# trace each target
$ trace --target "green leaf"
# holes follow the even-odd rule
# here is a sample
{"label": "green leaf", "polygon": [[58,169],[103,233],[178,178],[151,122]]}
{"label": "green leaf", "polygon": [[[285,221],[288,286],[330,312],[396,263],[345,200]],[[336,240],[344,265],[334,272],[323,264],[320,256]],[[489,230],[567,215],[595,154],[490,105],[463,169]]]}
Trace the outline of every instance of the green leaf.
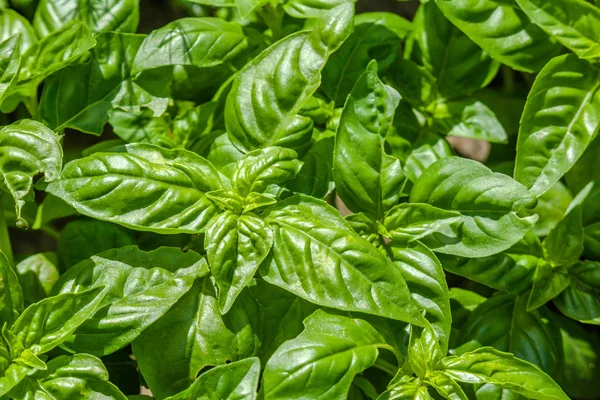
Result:
{"label": "green leaf", "polygon": [[10,326],[16,319],[23,310],[23,293],[16,275],[5,254],[0,250],[0,324],[4,325],[5,323]]}
{"label": "green leaf", "polygon": [[415,182],[427,168],[437,161],[443,158],[447,158],[453,155],[448,142],[444,139],[436,135],[428,135],[424,143],[417,143],[411,151],[407,158],[404,166],[404,170],[407,176],[413,182]]}
{"label": "green leaf", "polygon": [[219,174],[209,162],[196,154],[183,150],[166,150],[155,146],[143,144],[129,144],[111,153],[95,153],[87,157],[72,161],[65,166],[59,179],[46,187],[48,192],[64,200],[79,212],[97,219],[109,221],[134,229],[164,233],[197,233],[203,230],[210,219],[216,212],[215,206],[204,194],[209,191],[220,189],[222,184]]}
{"label": "green leaf", "polygon": [[287,0],[283,5],[284,11],[289,15],[295,18],[320,18],[332,9],[338,6],[354,2],[357,0]]}
{"label": "green leaf", "polygon": [[396,107],[399,101],[399,95],[394,89],[382,83],[377,75],[377,63],[372,61],[356,83],[344,106],[336,136],[333,163],[333,174],[336,185],[336,191],[346,206],[354,212],[367,212],[379,219],[392,207],[397,203],[405,183],[400,161],[384,153],[384,139],[390,128]]}
{"label": "green leaf", "polygon": [[468,398],[459,384],[443,372],[435,372],[429,378],[427,382],[430,385],[437,391],[439,395],[448,400],[468,400]]}
{"label": "green leaf", "polygon": [[58,279],[60,274],[57,266],[58,262],[56,253],[39,253],[24,259],[16,265],[16,271],[18,275],[19,282],[23,290],[23,298],[28,303],[35,303],[49,296],[52,288]]}
{"label": "green leaf", "polygon": [[243,68],[235,79],[228,97],[225,111],[227,131],[232,142],[238,147],[246,151],[271,146],[296,147],[307,143],[312,134],[312,120],[298,115],[302,107],[319,87],[321,78],[320,74],[330,54],[336,51],[352,31],[353,4],[345,4],[333,9],[309,31],[302,31],[288,36],[270,47]]}
{"label": "green leaf", "polygon": [[495,59],[515,69],[527,72],[535,72],[542,68],[549,60],[560,52],[560,45],[549,38],[545,32],[530,21],[512,0],[462,0],[458,2],[453,0],[436,0],[437,4],[448,19]]}
{"label": "green leaf", "polygon": [[188,399],[207,400],[231,400],[240,399],[255,400],[260,371],[260,362],[258,358],[250,358],[216,367],[200,375],[190,388],[179,394],[168,398],[167,400],[184,400]]}
{"label": "green leaf", "polygon": [[136,33],[139,21],[139,0],[41,0],[37,7],[33,22],[36,31],[40,36],[44,37],[61,28],[68,22],[74,20],[81,20],[90,29],[96,33],[113,31],[118,32]]}
{"label": "green leaf", "polygon": [[32,199],[33,177],[43,172],[45,181],[49,182],[57,178],[60,172],[62,164],[62,148],[59,142],[59,136],[37,121],[29,120],[20,120],[10,125],[0,128],[0,153],[4,154],[0,161],[0,177],[3,184],[15,201],[15,208],[17,219],[17,224],[27,228],[27,223],[20,215],[25,202]]}
{"label": "green leaf", "polygon": [[539,74],[530,92],[521,121],[518,142],[514,178],[525,185],[535,196],[540,196],[557,182],[573,165],[582,154],[598,130],[600,119],[598,112],[600,108],[600,71],[594,66],[572,54],[568,54],[556,58],[549,62]]}
{"label": "green leaf", "polygon": [[91,31],[84,25],[80,23],[70,23],[55,32],[35,43],[22,57],[22,65],[18,83],[15,90],[29,96],[37,96],[37,85],[47,77],[75,61],[83,55],[96,44]]}
{"label": "green leaf", "polygon": [[545,304],[557,296],[570,285],[570,281],[566,272],[563,268],[559,267],[557,268],[552,266],[544,260],[539,260],[534,279],[533,286],[527,304],[527,311],[531,311]]}
{"label": "green leaf", "polygon": [[548,236],[543,243],[544,257],[554,265],[568,266],[578,261],[583,251],[583,245],[584,235],[582,223],[582,210],[580,206],[574,206],[566,215],[550,232]]}
{"label": "green leaf", "polygon": [[471,314],[461,330],[458,343],[462,344],[470,342],[482,346],[492,346],[498,350],[513,353],[516,357],[530,362],[536,365],[549,375],[556,378],[560,376],[564,368],[561,338],[559,328],[554,319],[552,313],[545,306],[531,312],[526,312],[527,296],[521,296],[516,299],[508,294],[497,294],[478,306]]}
{"label": "green leaf", "polygon": [[406,37],[412,29],[412,24],[408,21],[396,14],[385,12],[374,12],[372,13],[362,13],[357,15],[354,20],[354,31],[339,49],[331,56],[322,72],[323,80],[321,88],[328,98],[337,106],[343,106],[356,81],[364,72],[371,60],[376,59],[379,73],[385,72],[399,55],[397,49],[400,41]]}
{"label": "green leaf", "polygon": [[60,294],[76,293],[93,288],[104,287],[106,294],[98,306],[98,311],[80,326],[64,346],[75,351],[91,353],[100,356],[112,353],[132,341],[145,329],[167,312],[191,287],[195,279],[208,274],[208,268],[203,258],[192,250],[184,254],[180,249],[163,247],[148,253],[141,251],[135,246],[129,246],[119,249],[113,249],[91,257],[70,269],[60,277],[53,291]]}
{"label": "green leaf", "polygon": [[63,355],[48,361],[47,370],[38,372],[22,381],[19,386],[12,390],[10,395],[19,398],[64,399],[76,398],[97,399],[104,398],[114,400],[127,400],[126,396],[122,394],[116,386],[109,382],[109,374],[101,360],[91,355],[85,354],[78,354],[71,356]]}
{"label": "green leaf", "polygon": [[597,7],[582,0],[543,1],[539,0],[516,0],[516,2],[532,21],[554,38],[581,58],[594,62],[600,61],[600,11]]}
{"label": "green leaf", "polygon": [[442,209],[461,212],[462,216],[460,223],[456,223],[424,239],[424,243],[437,252],[466,257],[484,257],[504,251],[521,239],[532,227],[537,217],[520,217],[516,214],[521,210],[535,206],[536,200],[525,187],[506,175],[495,173],[476,161],[455,157],[442,159],[431,165],[416,181],[410,196],[411,203],[427,203]]}
{"label": "green leaf", "polygon": [[171,129],[171,117],[166,113],[158,117],[154,117],[154,112],[150,109],[144,108],[138,113],[127,112],[117,109],[110,110],[108,116],[108,121],[117,136],[127,143],[147,143],[159,145],[168,148],[178,147],[169,136]]}
{"label": "green leaf", "polygon": [[277,286],[266,283],[263,279],[257,278],[256,285],[250,286],[250,292],[257,302],[260,309],[263,327],[263,335],[261,339],[260,359],[266,362],[283,342],[296,338],[304,329],[303,321],[313,313],[318,307],[282,289]]}
{"label": "green leaf", "polygon": [[335,186],[332,171],[335,136],[333,132],[328,131],[313,142],[310,148],[299,159],[302,163],[302,167],[296,177],[288,182],[286,187],[294,192],[308,195],[322,199],[326,197],[333,191]]}
{"label": "green leaf", "polygon": [[155,30],[146,37],[141,45],[133,63],[131,73],[134,75],[145,70],[178,65],[185,65],[199,67],[209,67],[218,65],[230,60],[242,52],[247,46],[247,42],[240,25],[215,18],[182,18]]}
{"label": "green leaf", "polygon": [[488,84],[495,77],[500,64],[494,60],[466,35],[448,20],[440,10],[433,0],[423,4],[415,19],[415,26],[414,35],[415,45],[412,56],[413,60],[418,61],[427,68],[436,79],[436,90],[442,98],[449,99],[466,95]]}
{"label": "green leaf", "polygon": [[58,241],[58,250],[62,265],[66,268],[70,268],[94,255],[114,248],[118,248],[135,244],[135,240],[128,231],[120,226],[101,221],[89,220],[77,220],[67,224],[62,231]]}
{"label": "green leaf", "polygon": [[76,293],[66,293],[47,298],[28,307],[13,324],[10,330],[22,344],[25,350],[29,350],[35,355],[42,354],[51,350],[65,340],[83,323],[95,313],[105,294],[104,288],[94,288]]}
{"label": "green leaf", "polygon": [[569,398],[553,380],[537,367],[525,361],[519,359],[508,353],[504,353],[491,348],[483,348],[461,355],[446,358],[443,362],[445,374],[458,381],[468,383],[491,383],[532,399],[557,400],[568,400]]}
{"label": "green leaf", "polygon": [[[97,35],[97,44],[92,51],[91,60],[67,68],[48,79],[42,94],[40,114],[50,127],[58,131],[71,128],[90,134],[100,135],[109,119],[108,111],[114,108],[132,112],[140,112],[142,107],[150,108],[156,117],[166,111],[168,100],[168,92],[161,90],[148,91],[146,87],[142,87],[138,81],[134,81],[130,72],[134,59],[145,36],[110,32]],[[156,81],[161,82],[169,77],[163,73]]]}
{"label": "green leaf", "polygon": [[1,42],[0,43],[0,106],[7,92],[12,88],[17,81],[21,65],[21,35],[16,34]]}
{"label": "green leaf", "polygon": [[223,314],[227,313],[240,293],[250,282],[260,265],[268,255],[273,242],[273,236],[267,223],[260,218],[251,214],[237,215],[230,211],[225,211],[213,219],[207,227],[205,239],[205,247],[212,274],[218,287],[219,307]]}
{"label": "green leaf", "polygon": [[600,378],[600,365],[598,362],[600,359],[600,340],[597,335],[589,332],[576,322],[562,317],[558,321],[560,326],[565,356],[564,378],[559,381],[561,385],[568,394],[574,398],[591,400],[595,398],[597,394],[597,383]]}
{"label": "green leaf", "polygon": [[476,258],[457,257],[452,255],[438,254],[438,257],[444,269],[454,274],[462,276],[471,280],[501,291],[513,294],[520,294],[531,287],[539,258],[532,255],[513,253],[510,249],[505,252],[486,257]]}
{"label": "green leaf", "polygon": [[546,237],[555,226],[563,219],[568,208],[573,198],[568,188],[559,180],[551,188],[538,198],[538,204],[532,211],[532,213],[538,214],[539,218],[533,230],[536,235],[542,237]]}
{"label": "green leaf", "polygon": [[413,298],[420,308],[425,310],[425,317],[431,324],[437,337],[436,345],[440,347],[440,352],[443,357],[447,353],[452,319],[451,315],[448,288],[442,266],[434,254],[425,246],[419,242],[414,242],[407,246],[392,242],[389,248],[391,258],[394,264],[401,271]]}
{"label": "green leaf", "polygon": [[460,213],[446,210],[434,207],[428,204],[408,203],[404,203],[393,207],[385,216],[383,223],[388,233],[390,238],[401,242],[406,241],[415,241],[440,230],[444,227],[459,221],[462,218]]}
{"label": "green leaf", "polygon": [[247,290],[243,291],[228,313],[224,315],[220,313],[214,285],[208,276],[197,280],[189,291],[162,317],[139,336],[133,343],[133,351],[140,370],[152,393],[159,399],[181,392],[190,386],[204,367],[219,365],[257,355],[260,342],[259,310],[256,303]]}
{"label": "green leaf", "polygon": [[21,39],[20,48],[20,54],[23,55],[30,49],[37,40],[37,36],[35,31],[27,19],[14,10],[6,8],[0,8],[0,43],[5,41],[15,35],[20,34]]}
{"label": "green leaf", "polygon": [[584,261],[576,264],[567,271],[572,281],[571,285],[558,296],[554,299],[554,303],[562,313],[569,317],[589,324],[600,325],[600,263],[592,261]]}
{"label": "green leaf", "polygon": [[395,71],[392,75],[390,72],[387,77],[391,86],[399,92],[403,100],[405,101],[417,110],[424,111],[429,105],[433,103],[436,97],[436,82],[435,78],[427,68],[421,66],[409,59],[398,58],[389,70]]}
{"label": "green leaf", "polygon": [[408,376],[405,376],[390,389],[380,395],[377,400],[432,400],[432,398],[428,391],[427,386],[421,383],[419,379],[414,379]]}
{"label": "green leaf", "polygon": [[[407,359],[408,365],[414,374],[421,379],[424,379],[439,368],[439,363],[445,355],[441,350],[439,341],[435,330],[427,323],[426,327],[422,329],[411,327],[411,333],[408,348],[408,355]],[[407,368],[404,365],[403,369]]]}
{"label": "green leaf", "polygon": [[506,131],[493,112],[483,103],[479,101],[467,100],[457,100],[455,101],[437,103],[434,110],[434,120],[432,129],[436,130],[445,135],[450,136],[464,137],[479,140],[484,140],[494,143],[508,143],[508,137]]}
{"label": "green leaf", "polygon": [[235,4],[239,11],[241,18],[247,18],[256,8],[261,7],[269,0],[233,0]]}
{"label": "green leaf", "polygon": [[263,214],[263,218],[270,223],[274,237],[272,257],[268,262],[264,263],[260,273],[267,282],[281,287],[313,303],[346,311],[357,311],[422,325],[422,318],[410,295],[401,272],[378,250],[355,233],[334,208],[321,201],[305,196],[295,195],[266,210]]}
{"label": "green leaf", "polygon": [[385,340],[373,326],[363,320],[334,315],[319,310],[304,321],[305,329],[299,336],[281,345],[267,363],[263,377],[263,387],[265,398],[270,400],[295,398],[328,399],[340,399],[346,397],[354,376],[374,364],[379,354],[379,348],[391,349]]}
{"label": "green leaf", "polygon": [[302,165],[297,159],[297,153],[293,150],[280,147],[268,147],[260,150],[253,151],[247,154],[242,160],[238,162],[235,168],[233,178],[234,185],[239,194],[244,197],[253,192],[258,193],[262,193],[272,184],[279,185],[295,177],[298,173]]}

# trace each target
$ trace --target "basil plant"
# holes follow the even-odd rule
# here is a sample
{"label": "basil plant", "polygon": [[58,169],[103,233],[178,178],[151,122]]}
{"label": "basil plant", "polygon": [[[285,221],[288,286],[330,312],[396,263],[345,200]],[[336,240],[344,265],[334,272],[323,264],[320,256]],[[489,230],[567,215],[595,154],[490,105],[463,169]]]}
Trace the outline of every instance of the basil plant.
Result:
{"label": "basil plant", "polygon": [[106,400],[301,400],[537,400],[600,399],[600,60],[600,2],[581,0],[436,0],[404,2],[373,0],[0,0],[0,400]]}

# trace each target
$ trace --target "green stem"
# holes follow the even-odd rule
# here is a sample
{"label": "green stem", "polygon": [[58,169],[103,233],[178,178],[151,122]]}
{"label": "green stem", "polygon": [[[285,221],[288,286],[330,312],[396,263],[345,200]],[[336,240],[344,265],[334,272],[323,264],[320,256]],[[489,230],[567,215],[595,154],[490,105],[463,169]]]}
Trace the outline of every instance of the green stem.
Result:
{"label": "green stem", "polygon": [[8,229],[8,227],[4,213],[4,208],[2,202],[2,198],[0,195],[0,249],[6,256],[11,264],[13,264],[13,256],[11,244]]}
{"label": "green stem", "polygon": [[373,366],[374,367],[392,376],[392,377],[396,375],[398,369],[396,366],[389,362],[383,359],[379,358],[378,358]]}

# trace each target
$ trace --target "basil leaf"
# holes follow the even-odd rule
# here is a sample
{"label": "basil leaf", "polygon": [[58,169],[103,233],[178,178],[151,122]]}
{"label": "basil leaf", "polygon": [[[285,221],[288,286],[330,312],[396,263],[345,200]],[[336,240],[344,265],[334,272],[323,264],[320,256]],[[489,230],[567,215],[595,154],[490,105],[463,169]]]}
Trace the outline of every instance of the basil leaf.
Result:
{"label": "basil leaf", "polygon": [[101,360],[91,355],[85,354],[78,354],[71,356],[63,355],[53,359],[47,363],[47,370],[37,372],[23,381],[9,393],[17,398],[42,398],[46,399],[73,398],[108,398],[112,400],[127,400],[126,396],[122,394],[116,386],[109,382],[109,374]]}
{"label": "basil leaf", "polygon": [[404,166],[404,170],[407,176],[413,183],[417,180],[427,168],[440,159],[451,157],[453,155],[448,142],[444,139],[437,136],[429,135],[424,143],[416,143],[407,158]]}
{"label": "basil leaf", "polygon": [[10,330],[22,344],[25,350],[29,350],[35,355],[42,354],[51,350],[60,344],[91,316],[95,313],[105,294],[104,288],[98,287],[88,290],[81,291],[77,293],[66,293],[47,298],[28,307],[11,326]]}
{"label": "basil leaf", "polygon": [[431,400],[432,398],[428,391],[427,386],[421,383],[418,379],[414,379],[405,375],[401,381],[394,385],[394,387],[381,394],[377,400]]}
{"label": "basil leaf", "polygon": [[322,72],[322,90],[335,106],[343,106],[356,81],[364,72],[370,62],[376,59],[379,73],[384,73],[399,55],[397,49],[400,41],[406,37],[412,29],[412,23],[395,14],[386,12],[360,13],[354,19],[354,31],[336,52],[332,54]]}
{"label": "basil leaf", "polygon": [[245,196],[252,192],[259,193],[263,193],[270,184],[281,184],[295,177],[298,173],[302,165],[297,159],[297,154],[294,150],[278,147],[269,147],[264,149],[254,151],[247,154],[242,160],[238,162],[234,171],[233,179],[235,187],[240,195]]}
{"label": "basil leaf", "polygon": [[21,65],[21,37],[18,33],[3,41],[0,44],[0,106],[7,92],[12,88],[17,81]]}
{"label": "basil leaf", "polygon": [[333,172],[337,193],[348,208],[355,212],[366,212],[371,214],[380,219],[386,211],[398,202],[405,182],[399,160],[384,153],[384,138],[389,130],[399,99],[398,93],[380,81],[377,75],[377,63],[371,62],[365,73],[359,78],[345,104],[336,136],[333,166]]}
{"label": "basil leaf", "polygon": [[414,241],[420,239],[460,220],[462,215],[457,212],[442,209],[434,207],[428,204],[408,203],[404,203],[393,207],[385,216],[383,223],[390,237],[395,240],[400,241]]}
{"label": "basil leaf", "polygon": [[501,352],[491,348],[483,348],[458,356],[449,357],[443,360],[444,373],[453,379],[467,383],[491,383],[533,399],[545,399],[568,400],[569,398],[553,380],[536,366],[516,358],[511,354]]}
{"label": "basil leaf", "polygon": [[32,200],[33,177],[43,172],[45,181],[49,182],[57,178],[60,172],[63,154],[58,135],[37,121],[29,120],[20,120],[10,125],[0,128],[0,151],[3,155],[0,161],[0,175],[3,185],[15,200],[15,209],[18,225],[27,227],[27,222],[22,217],[22,210],[27,200]]}
{"label": "basil leaf", "polygon": [[314,141],[309,149],[299,159],[302,163],[302,167],[296,177],[288,182],[286,187],[294,192],[308,195],[322,199],[328,196],[334,189],[335,185],[332,171],[335,134],[328,131]]}
{"label": "basil leaf", "polygon": [[251,293],[261,310],[261,317],[264,328],[260,351],[260,359],[266,362],[272,355],[276,351],[278,347],[288,340],[293,339],[301,333],[304,328],[303,321],[313,313],[318,307],[274,285],[266,283],[263,279],[257,278],[255,285],[249,287]]}
{"label": "basil leaf", "polygon": [[75,61],[83,55],[96,44],[91,31],[84,25],[80,23],[70,23],[59,29],[48,36],[36,42],[22,57],[22,65],[18,83],[14,90],[28,96],[36,96],[39,83],[49,76]]}
{"label": "basil leaf", "polygon": [[65,26],[66,21],[81,20],[95,33],[112,31],[119,32],[136,33],[139,21],[139,0],[41,0],[37,7],[33,22],[36,31],[42,38]]}
{"label": "basil leaf", "polygon": [[426,311],[425,317],[431,324],[437,337],[436,343],[440,348],[440,352],[443,356],[447,353],[452,319],[451,315],[448,288],[442,266],[434,254],[425,246],[419,242],[414,242],[407,246],[400,245],[392,241],[390,248],[391,258],[395,266],[399,268],[416,303]]}
{"label": "basil leaf", "polygon": [[53,286],[59,278],[58,260],[56,253],[49,253],[40,253],[27,257],[16,265],[16,270],[21,287],[23,291],[23,297],[26,303],[34,303],[42,300],[50,295]]}
{"label": "basil leaf", "polygon": [[442,134],[449,136],[464,137],[479,140],[486,140],[493,143],[508,143],[508,137],[506,131],[493,112],[483,103],[479,101],[467,100],[456,100],[437,104],[434,110],[434,116],[433,129],[438,131]]}
{"label": "basil leaf", "polygon": [[452,255],[438,254],[438,257],[444,269],[454,274],[459,275],[498,290],[516,295],[522,293],[532,286],[537,265],[540,261],[538,257],[530,255],[512,253],[512,249],[505,252],[487,257],[475,258],[457,257]]}
{"label": "basil leaf", "polygon": [[273,231],[274,241],[271,259],[264,263],[260,273],[267,282],[281,287],[313,303],[346,311],[357,311],[422,325],[422,318],[411,297],[401,273],[383,254],[353,231],[335,209],[318,200],[297,194],[266,210],[263,216],[270,224]]}
{"label": "basil leaf", "polygon": [[226,126],[231,141],[238,147],[246,151],[271,146],[297,147],[306,143],[312,134],[312,121],[298,114],[303,105],[316,90],[320,83],[320,74],[330,54],[335,52],[352,31],[353,4],[345,4],[333,9],[309,31],[303,31],[291,35],[273,45],[244,67],[234,80],[233,86],[227,98],[226,111]]}
{"label": "basil leaf", "polygon": [[576,206],[567,213],[564,219],[557,224],[550,232],[548,236],[543,242],[543,246],[545,258],[554,265],[561,265],[568,266],[578,261],[583,251],[583,245],[584,235],[582,223],[582,212],[580,206]]}
{"label": "basil leaf", "polygon": [[515,172],[515,179],[525,185],[535,196],[540,196],[557,182],[573,165],[582,154],[600,127],[600,118],[597,111],[600,106],[600,72],[596,67],[572,54],[568,54],[556,58],[547,64],[537,77],[529,94],[521,122],[518,139]]}
{"label": "basil leaf", "polygon": [[[145,36],[110,32],[97,35],[97,44],[92,51],[91,60],[70,67],[51,77],[45,85],[42,95],[40,114],[50,127],[58,131],[71,128],[90,134],[100,135],[109,119],[107,112],[114,108],[139,112],[142,107],[150,108],[156,117],[166,111],[168,100],[168,93],[163,91],[149,91],[134,80],[130,72],[135,58]],[[163,74],[157,81],[163,81],[167,75]]]}
{"label": "basil leaf", "polygon": [[209,67],[221,64],[233,58],[242,52],[247,46],[247,42],[240,25],[215,18],[182,18],[166,25],[159,29],[155,30],[146,37],[142,43],[133,62],[131,71],[133,75],[145,70],[154,69],[167,66],[186,65],[198,67]]}
{"label": "basil leaf", "polygon": [[600,20],[600,10],[593,5],[581,0],[551,1],[527,0],[516,0],[516,2],[533,22],[566,47],[582,58],[594,62],[600,61],[600,30],[599,26]]}
{"label": "basil leaf", "polygon": [[263,377],[263,386],[265,397],[272,400],[308,396],[312,398],[343,398],[347,396],[353,377],[372,365],[376,361],[380,348],[390,348],[385,340],[374,327],[362,320],[333,315],[319,310],[304,321],[305,329],[299,336],[281,345],[267,363]]}
{"label": "basil leaf", "polygon": [[536,220],[535,216],[521,218],[516,213],[526,208],[532,208],[537,201],[522,185],[505,175],[493,172],[478,162],[456,157],[450,157],[438,161],[430,166],[417,180],[410,195],[410,202],[415,203],[427,203],[440,208],[459,212],[463,215],[461,222],[423,239],[424,243],[437,252],[469,257],[484,257],[506,250],[522,238],[531,228]]}
{"label": "basil leaf", "polygon": [[289,15],[295,18],[319,18],[335,7],[356,1],[354,0],[287,0],[283,5],[284,11]]}
{"label": "basil leaf", "polygon": [[237,215],[229,210],[213,218],[207,227],[205,239],[205,247],[212,274],[218,287],[219,307],[223,314],[227,313],[240,293],[249,283],[255,274],[259,266],[267,256],[273,243],[273,236],[267,223],[260,218],[251,214]]}
{"label": "basil leaf", "polygon": [[200,375],[190,388],[183,392],[174,396],[168,398],[167,400],[184,400],[192,398],[199,400],[229,400],[240,399],[255,400],[257,387],[260,373],[260,361],[256,358],[250,358],[216,367]]}
{"label": "basil leaf", "polygon": [[468,400],[468,398],[459,384],[446,374],[442,372],[435,372],[428,380],[428,384],[432,386],[438,393],[441,396],[445,399],[452,400]]}
{"label": "basil leaf", "polygon": [[196,278],[208,274],[208,269],[204,260],[195,252],[182,253],[179,249],[163,247],[148,253],[141,251],[136,246],[129,246],[121,249],[112,249],[92,257],[80,263],[61,276],[54,289],[54,293],[76,293],[91,288],[104,287],[106,294],[98,307],[98,311],[75,331],[74,336],[62,346],[75,350],[100,356],[112,353],[132,341],[145,329],[167,312],[191,287]]}
{"label": "basil leaf", "polygon": [[[408,364],[417,377],[424,379],[438,369],[440,362],[445,355],[441,350],[437,335],[430,325],[426,323],[426,327],[421,330],[412,326],[408,350]],[[403,369],[407,367],[405,365]]]}
{"label": "basil leaf", "polygon": [[492,346],[500,351],[513,353],[517,357],[534,364],[553,377],[558,377],[562,372],[563,357],[560,330],[554,319],[552,314],[546,307],[542,307],[532,312],[526,312],[527,297],[521,296],[516,299],[508,294],[497,294],[478,306],[471,314],[461,330],[458,343],[474,342],[479,346]]}
{"label": "basil leaf", "polygon": [[528,72],[535,72],[542,68],[547,61],[559,53],[560,45],[548,37],[546,33],[529,20],[519,8],[515,7],[514,1],[494,0],[463,0],[459,2],[451,0],[435,0],[438,6],[448,19],[495,59],[515,69]]}
{"label": "basil leaf", "polygon": [[16,11],[8,8],[2,8],[0,11],[0,42],[3,42],[15,35],[20,34],[21,41],[20,46],[20,55],[25,54],[34,44],[37,40],[37,36],[35,31],[28,20]]}
{"label": "basil leaf", "polygon": [[[189,291],[163,316],[159,320],[144,331],[132,344],[134,354],[148,387],[157,398],[164,398],[178,393],[190,387],[202,369],[207,366],[214,366],[256,355],[260,344],[259,310],[256,303],[247,290],[243,291],[228,313],[224,315],[220,313],[214,285],[209,277],[197,279]],[[165,364],[156,362],[158,356]],[[170,368],[163,368],[167,363]]]}
{"label": "basil leaf", "polygon": [[558,319],[560,327],[565,356],[564,378],[559,381],[561,385],[569,395],[575,398],[592,399],[596,394],[596,385],[600,376],[600,367],[597,362],[600,357],[600,342],[599,338],[574,321],[567,318],[562,317]]}
{"label": "basil leaf", "polygon": [[17,318],[23,310],[23,293],[16,275],[5,254],[0,250],[0,286],[2,290],[0,294],[0,322],[2,325],[7,324],[10,326]]}
{"label": "basil leaf", "polygon": [[220,189],[222,184],[219,174],[209,162],[196,154],[183,150],[167,150],[155,146],[142,144],[129,144],[111,153],[95,153],[87,157],[75,160],[65,165],[60,178],[46,187],[48,192],[64,200],[82,214],[116,223],[134,229],[165,233],[195,233],[203,231],[210,218],[216,213],[215,207],[205,195],[207,191]]}
{"label": "basil leaf", "polygon": [[569,276],[572,281],[571,285],[558,296],[554,299],[554,303],[562,313],[569,317],[589,324],[600,325],[600,297],[598,296],[600,289],[600,263],[592,261],[584,261],[576,264],[568,270]]}
{"label": "basil leaf", "polygon": [[538,203],[531,213],[538,214],[539,218],[533,230],[536,235],[542,237],[546,237],[550,232],[564,217],[569,206],[573,199],[570,191],[561,181],[557,181],[551,188],[538,198]]}
{"label": "basil leaf", "polygon": [[423,4],[415,18],[415,28],[414,32],[415,42],[412,57],[415,61],[419,60],[430,72],[436,79],[436,89],[442,98],[448,99],[460,97],[487,85],[495,77],[500,64],[494,60],[466,35],[448,20],[433,1]]}
{"label": "basil leaf", "polygon": [[566,272],[563,268],[559,268],[553,267],[542,259],[538,264],[534,278],[533,286],[529,298],[527,305],[527,311],[531,311],[545,304],[557,296],[569,286],[571,282]]}
{"label": "basil leaf", "polygon": [[66,268],[70,268],[94,255],[114,248],[118,248],[135,244],[135,240],[126,229],[119,226],[101,221],[87,220],[77,220],[67,224],[62,231],[58,241],[58,250],[62,265]]}

